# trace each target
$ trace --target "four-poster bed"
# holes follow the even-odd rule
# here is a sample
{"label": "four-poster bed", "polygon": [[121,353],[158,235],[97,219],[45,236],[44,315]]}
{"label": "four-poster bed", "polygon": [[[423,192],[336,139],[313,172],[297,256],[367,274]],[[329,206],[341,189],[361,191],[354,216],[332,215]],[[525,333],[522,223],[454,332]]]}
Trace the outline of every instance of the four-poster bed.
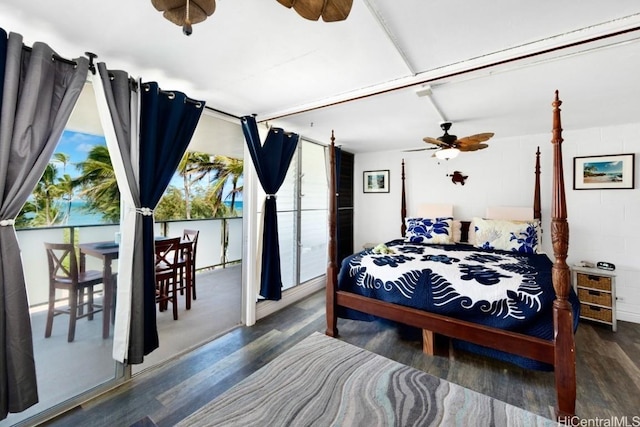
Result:
{"label": "four-poster bed", "polygon": [[[338,281],[339,267],[337,263],[335,233],[336,229],[335,198],[331,197],[329,224],[330,231],[329,250],[329,264],[327,270],[326,312],[327,326],[326,335],[338,336],[337,323],[338,311],[347,309],[390,320],[422,329],[424,346],[427,351],[433,351],[434,334],[440,334],[454,339],[541,362],[553,366],[557,396],[556,416],[561,417],[575,415],[576,379],[574,331],[574,314],[570,300],[570,271],[566,261],[568,249],[568,232],[562,160],[562,145],[560,110],[561,102],[556,91],[553,107],[553,179],[551,233],[554,255],[554,261],[547,266],[555,295],[548,311],[553,323],[551,327],[552,337],[545,339],[524,333],[511,331],[395,303],[388,302],[340,289]],[[539,151],[536,155],[536,174],[533,211],[536,219],[540,220]],[[332,133],[330,194],[336,194],[334,147],[334,137]],[[405,230],[406,204],[403,163],[402,202],[401,213],[403,217],[402,230],[404,236]]]}

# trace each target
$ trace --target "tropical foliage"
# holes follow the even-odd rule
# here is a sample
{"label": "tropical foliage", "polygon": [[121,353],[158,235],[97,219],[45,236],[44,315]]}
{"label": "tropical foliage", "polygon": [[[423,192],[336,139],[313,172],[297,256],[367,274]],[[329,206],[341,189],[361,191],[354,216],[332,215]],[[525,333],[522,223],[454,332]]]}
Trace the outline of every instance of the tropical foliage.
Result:
{"label": "tropical foliage", "polygon": [[56,166],[50,163],[47,166],[41,178],[35,188],[30,199],[25,205],[21,213],[16,220],[17,226],[31,224],[34,226],[50,226],[60,222],[60,205],[57,201],[63,196],[64,192],[63,186],[57,186],[58,176],[58,170]]}
{"label": "tropical foliage", "polygon": [[76,167],[82,174],[74,180],[74,187],[79,189],[79,195],[86,203],[86,211],[92,213],[100,213],[104,222],[109,223],[115,223],[119,222],[120,216],[120,193],[118,188],[114,171],[108,151],[106,146],[97,145],[91,149],[86,160],[77,164]]}
{"label": "tropical foliage", "polygon": [[[87,213],[100,214],[103,223],[118,223],[120,218],[120,194],[107,148],[101,145],[96,145],[89,151],[86,160],[74,164],[80,174],[75,179],[65,172],[70,162],[69,156],[63,153],[56,153],[15,222],[18,227],[50,226],[67,223],[71,210],[71,201],[80,198],[84,203],[84,209]],[[243,171],[243,161],[223,156],[214,156],[200,152],[186,152],[176,172],[182,179],[182,188],[173,185],[169,186],[155,211],[155,220],[190,219],[238,216],[235,206],[237,198],[242,193],[241,179]],[[60,174],[58,165],[62,165],[63,176]],[[226,199],[230,199],[230,205],[226,204]]]}

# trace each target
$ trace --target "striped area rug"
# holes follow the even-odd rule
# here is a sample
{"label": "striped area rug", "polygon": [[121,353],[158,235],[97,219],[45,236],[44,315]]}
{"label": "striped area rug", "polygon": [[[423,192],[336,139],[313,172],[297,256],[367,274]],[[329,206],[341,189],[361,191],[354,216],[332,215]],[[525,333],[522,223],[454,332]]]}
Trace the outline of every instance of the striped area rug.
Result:
{"label": "striped area rug", "polygon": [[182,421],[178,426],[323,426],[538,426],[553,426],[557,423],[516,407],[449,382],[322,334],[314,333],[295,346]]}

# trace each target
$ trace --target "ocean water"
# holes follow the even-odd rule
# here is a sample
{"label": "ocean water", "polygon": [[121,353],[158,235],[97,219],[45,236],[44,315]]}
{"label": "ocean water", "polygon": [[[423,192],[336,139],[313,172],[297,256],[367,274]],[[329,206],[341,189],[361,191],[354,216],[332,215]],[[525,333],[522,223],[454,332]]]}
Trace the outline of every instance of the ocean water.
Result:
{"label": "ocean water", "polygon": [[89,213],[83,210],[85,203],[82,201],[71,201],[71,208],[69,218],[67,224],[75,226],[84,225],[91,225],[102,224],[107,223],[102,220],[102,216],[99,214]]}

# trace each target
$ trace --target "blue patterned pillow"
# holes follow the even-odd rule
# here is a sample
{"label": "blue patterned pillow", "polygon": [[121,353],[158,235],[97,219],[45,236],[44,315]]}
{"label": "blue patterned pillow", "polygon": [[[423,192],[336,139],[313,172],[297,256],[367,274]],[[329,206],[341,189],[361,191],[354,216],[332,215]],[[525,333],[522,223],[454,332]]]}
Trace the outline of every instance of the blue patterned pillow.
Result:
{"label": "blue patterned pillow", "polygon": [[442,217],[440,218],[406,218],[406,225],[407,227],[405,239],[406,242],[417,243],[444,244],[454,244],[453,238],[452,227],[453,217]]}
{"label": "blue patterned pillow", "polygon": [[488,219],[473,218],[473,226],[475,230],[475,247],[486,249],[493,249],[524,253],[537,253],[539,244],[538,237],[538,226],[536,222],[532,221],[486,220]]}

